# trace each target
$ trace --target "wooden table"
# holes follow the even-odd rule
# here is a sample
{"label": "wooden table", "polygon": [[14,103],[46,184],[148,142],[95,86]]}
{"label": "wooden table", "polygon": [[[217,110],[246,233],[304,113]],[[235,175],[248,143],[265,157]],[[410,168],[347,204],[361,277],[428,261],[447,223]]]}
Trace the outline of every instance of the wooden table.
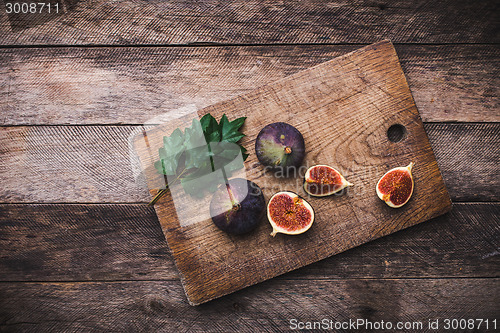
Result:
{"label": "wooden table", "polygon": [[[309,321],[341,322],[362,319],[372,322],[423,322],[423,331],[428,330],[428,321],[438,319],[442,330],[446,319],[489,319],[490,332],[494,318],[500,327],[500,217],[500,159],[499,62],[498,5],[496,1],[356,1],[298,1],[290,2],[264,1],[93,1],[61,0],[59,14],[53,13],[7,14],[5,4],[0,5],[0,281],[0,327],[1,331],[286,331]],[[199,108],[224,100],[386,37],[394,43],[454,204],[449,214],[194,308],[188,304],[154,210],[146,205],[149,194],[129,168],[129,135],[150,119],[171,110]]]}

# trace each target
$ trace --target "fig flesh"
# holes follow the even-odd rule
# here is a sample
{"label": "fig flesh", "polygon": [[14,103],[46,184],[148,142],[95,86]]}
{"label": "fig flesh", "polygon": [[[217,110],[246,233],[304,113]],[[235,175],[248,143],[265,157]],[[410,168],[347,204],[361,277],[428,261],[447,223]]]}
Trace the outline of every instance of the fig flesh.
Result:
{"label": "fig flesh", "polygon": [[267,207],[267,212],[268,218],[273,230],[271,234],[274,237],[277,233],[281,233],[291,235],[295,235],[300,234],[308,230],[314,222],[314,211],[311,205],[305,200],[292,192],[286,191],[282,191],[273,195],[270,200]]}
{"label": "fig flesh", "polygon": [[385,202],[389,206],[393,208],[397,208],[401,207],[408,202],[412,195],[414,186],[412,173],[413,161],[407,166],[394,168],[385,173],[378,182],[376,188],[376,192],[379,198]]}
{"label": "fig flesh", "polygon": [[272,169],[280,172],[285,176],[289,176],[292,172],[297,170],[301,165],[305,155],[305,143],[302,134],[296,128],[289,124],[282,122],[277,122],[265,126],[259,133],[256,140],[255,147],[257,157],[260,163]]}
{"label": "fig flesh", "polygon": [[312,196],[316,196],[319,197],[331,195],[340,191],[349,186],[353,186],[353,184],[349,182],[335,169],[327,165],[316,165],[311,167],[306,171],[304,185],[305,192]]}
{"label": "fig flesh", "polygon": [[231,234],[243,234],[251,231],[257,227],[263,217],[265,209],[265,200],[262,192],[259,186],[253,182],[242,178],[234,178],[221,185],[214,194],[210,203],[210,211],[213,223],[220,229]]}

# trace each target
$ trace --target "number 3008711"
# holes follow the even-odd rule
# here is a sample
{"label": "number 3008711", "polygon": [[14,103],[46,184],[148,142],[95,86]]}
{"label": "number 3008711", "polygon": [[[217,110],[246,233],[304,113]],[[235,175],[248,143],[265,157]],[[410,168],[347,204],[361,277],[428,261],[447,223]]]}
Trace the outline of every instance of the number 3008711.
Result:
{"label": "number 3008711", "polygon": [[22,13],[25,14],[32,13],[32,14],[45,12],[48,13],[59,13],[60,7],[59,3],[45,3],[41,2],[35,3],[22,3],[16,2],[12,3],[8,2],[5,5],[6,13],[9,14],[13,13],[16,14]]}

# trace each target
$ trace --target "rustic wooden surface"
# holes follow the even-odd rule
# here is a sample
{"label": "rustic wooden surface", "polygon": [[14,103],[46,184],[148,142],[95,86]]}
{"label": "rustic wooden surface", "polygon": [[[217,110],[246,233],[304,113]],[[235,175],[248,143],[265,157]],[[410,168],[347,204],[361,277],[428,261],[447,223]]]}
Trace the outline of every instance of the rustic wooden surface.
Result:
{"label": "rustic wooden surface", "polygon": [[304,1],[278,2],[272,0],[256,1],[210,1],[196,2],[186,0],[162,1],[158,0],[118,1],[95,0],[91,1],[63,0],[64,11],[42,18],[26,15],[7,15],[2,11],[0,30],[5,45],[31,45],[36,44],[59,45],[122,45],[151,44],[155,45],[174,44],[180,45],[212,44],[345,43],[372,43],[387,38],[399,43],[498,43],[498,2],[493,0],[482,1],[478,4],[462,0],[454,1],[452,6],[449,2],[417,0],[410,3],[403,0],[374,2],[370,0],[352,2],[348,0],[334,1],[308,0]]}
{"label": "rustic wooden surface", "polygon": [[[0,330],[5,331],[287,331],[292,318],[303,320],[365,318],[373,320],[422,320],[447,317],[454,318],[498,318],[499,226],[499,64],[498,3],[494,1],[408,1],[265,2],[117,1],[112,2],[64,0],[65,12],[59,16],[7,16],[0,2],[0,265],[2,272],[0,287]],[[380,239],[271,280],[194,308],[188,306],[153,209],[146,207],[147,194],[120,165],[128,163],[127,137],[135,127],[165,111],[193,105],[200,108],[224,100],[384,38],[393,40],[447,186],[454,204],[450,214]]]}
{"label": "rustic wooden surface", "polygon": [[[82,331],[158,331],[175,332],[179,331],[250,332],[285,331],[290,319],[313,320],[324,318],[330,320],[347,321],[351,318],[363,318],[370,321],[389,321],[396,322],[413,318],[423,318],[423,324],[427,326],[428,318],[438,319],[443,323],[444,319],[452,317],[468,317],[488,319],[490,323],[498,316],[496,296],[499,292],[499,278],[485,279],[468,278],[464,279],[449,278],[445,279],[428,278],[424,279],[309,279],[277,279],[268,281],[195,308],[186,304],[182,287],[174,281],[92,281],[85,283],[59,282],[4,283],[0,307],[11,315],[3,320],[5,330]],[[63,304],[65,310],[53,311]],[[419,329],[407,331],[425,331]],[[476,303],[481,298],[481,304]]]}
{"label": "rustic wooden surface", "polygon": [[[180,109],[190,106],[201,108],[231,98],[354,50],[363,45],[319,45],[187,47],[96,47],[8,48],[0,49],[0,90],[1,125],[117,124],[141,124],[169,110]],[[434,122],[464,121],[489,122],[500,122],[498,91],[500,83],[500,49],[497,44],[465,45],[428,45],[396,44],[395,47],[423,121]]]}
{"label": "rustic wooden surface", "polygon": [[[0,146],[3,150],[0,162],[0,178],[3,186],[0,190],[1,202],[14,203],[30,202],[35,203],[53,202],[70,203],[127,203],[148,202],[149,194],[141,178],[136,178],[130,168],[131,162],[129,158],[129,138],[143,126],[36,126],[10,126],[0,127]],[[425,123],[425,128],[437,159],[440,168],[453,201],[499,201],[498,181],[499,173],[496,161],[500,160],[500,152],[497,148],[500,143],[500,123]],[[49,181],[58,191],[46,189]]]}
{"label": "rustic wooden surface", "polygon": [[[0,232],[3,236],[0,241],[6,256],[0,263],[1,274],[0,281],[30,282],[71,281],[77,283],[82,281],[171,280],[178,281],[178,275],[153,208],[140,204],[5,204],[0,207]],[[281,276],[288,279],[327,278],[343,279],[354,278],[437,278],[441,276],[458,278],[477,277],[496,277],[498,272],[492,269],[497,261],[496,254],[500,239],[500,230],[497,225],[491,222],[500,212],[500,205],[496,203],[455,203],[451,212],[433,220],[374,241]],[[15,243],[19,244],[10,250],[8,246]],[[42,256],[46,260],[38,260]]]}
{"label": "rustic wooden surface", "polygon": [[[173,200],[174,195],[166,197],[154,206],[180,274],[182,283],[191,304],[197,305],[309,264],[448,212],[451,208],[451,202],[394,48],[390,42],[382,41],[354,51],[227,101],[221,102],[198,111],[200,117],[209,112],[218,120],[225,114],[231,119],[246,116],[241,144],[252,152],[258,132],[273,119],[293,124],[303,135],[306,145],[305,168],[319,164],[334,165],[354,185],[345,195],[327,198],[306,197],[315,210],[315,224],[306,234],[294,237],[279,235],[273,238],[268,235],[272,231],[265,216],[256,231],[245,237],[231,237],[216,228],[206,207],[210,206],[209,194],[183,206]],[[413,170],[415,187],[411,201],[398,211],[390,209],[373,195],[373,186],[388,169],[409,164],[411,160],[416,166]],[[278,190],[288,190],[304,195],[301,181],[293,177],[276,177],[264,172],[255,155],[251,154],[245,164],[244,177],[258,184],[267,200]],[[147,136],[141,133],[134,142],[143,170],[152,170],[153,175],[147,177],[157,178],[157,173],[151,166],[158,158],[150,155],[163,145],[163,136],[180,125],[172,121],[147,131]],[[390,142],[386,132],[392,124],[402,124],[407,130],[406,138],[399,142]],[[182,203],[192,200],[189,196],[181,195]],[[181,192],[173,187],[171,193]]]}

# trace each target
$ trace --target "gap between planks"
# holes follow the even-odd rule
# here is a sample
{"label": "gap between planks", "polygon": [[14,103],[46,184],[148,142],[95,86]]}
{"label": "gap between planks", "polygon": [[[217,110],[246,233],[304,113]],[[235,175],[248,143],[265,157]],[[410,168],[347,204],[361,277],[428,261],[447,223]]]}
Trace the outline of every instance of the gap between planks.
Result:
{"label": "gap between planks", "polygon": [[[142,123],[117,123],[95,124],[53,124],[45,123],[33,124],[25,123],[27,124],[20,123],[18,124],[0,124],[0,128],[23,127],[137,127],[146,126]],[[453,120],[449,121],[423,121],[424,126],[427,125],[436,125],[440,124],[445,125],[457,125],[461,124],[468,125],[499,125],[500,121],[486,121],[482,122],[476,121],[456,121]]]}
{"label": "gap between planks", "polygon": [[[301,46],[354,46],[360,48],[371,44],[373,43],[352,43],[346,42],[340,43],[212,43],[209,42],[205,43],[168,44],[111,44],[48,44],[14,45],[0,44],[0,49],[7,49],[60,48],[148,48],[152,47],[157,48],[195,48],[238,47],[278,47]],[[470,42],[457,42],[443,43],[439,42],[433,43],[414,43],[394,42],[393,45],[398,46],[493,46],[500,45],[500,43],[494,42],[489,43],[485,42],[480,42],[476,43]]]}
{"label": "gap between planks", "polygon": [[[323,278],[319,277],[309,278],[302,278],[298,277],[294,278],[279,276],[273,278],[245,288],[249,288],[272,280],[283,281],[319,281],[323,282],[348,281],[399,281],[403,280],[407,281],[430,280],[491,280],[500,279],[500,275],[498,276],[474,276],[470,277],[450,276],[437,276],[415,277],[410,276],[400,277],[382,277],[378,278],[370,277],[363,278],[359,277],[352,278],[348,277],[338,278]],[[179,282],[180,284],[179,278],[172,278],[170,279],[152,279],[144,280],[134,279],[112,280],[77,280],[59,281],[43,280],[37,281],[33,280],[29,281],[0,281],[0,285],[15,284],[38,285],[36,284],[47,285],[52,285],[99,284],[117,284],[129,282],[137,282],[141,283],[156,282]]]}

